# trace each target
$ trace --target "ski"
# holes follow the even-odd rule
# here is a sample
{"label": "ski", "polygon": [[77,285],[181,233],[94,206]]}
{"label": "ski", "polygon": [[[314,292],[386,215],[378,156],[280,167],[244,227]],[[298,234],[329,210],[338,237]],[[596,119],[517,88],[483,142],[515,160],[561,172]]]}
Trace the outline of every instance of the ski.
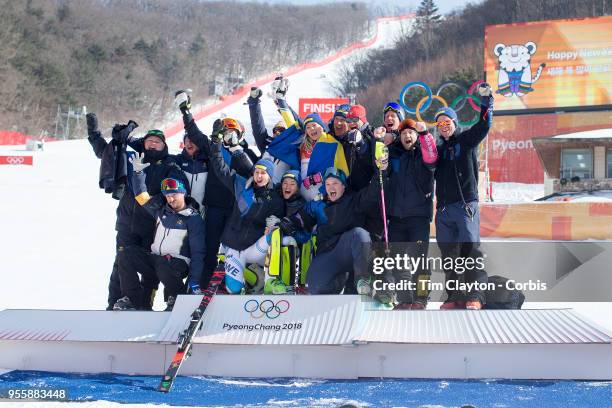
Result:
{"label": "ski", "polygon": [[220,263],[213,273],[207,288],[203,293],[202,299],[199,305],[192,314],[189,326],[179,334],[178,341],[178,348],[175,354],[158,387],[158,391],[166,393],[170,391],[178,374],[180,368],[183,362],[190,356],[193,339],[196,334],[202,327],[204,313],[224,278],[225,273],[223,263]]}

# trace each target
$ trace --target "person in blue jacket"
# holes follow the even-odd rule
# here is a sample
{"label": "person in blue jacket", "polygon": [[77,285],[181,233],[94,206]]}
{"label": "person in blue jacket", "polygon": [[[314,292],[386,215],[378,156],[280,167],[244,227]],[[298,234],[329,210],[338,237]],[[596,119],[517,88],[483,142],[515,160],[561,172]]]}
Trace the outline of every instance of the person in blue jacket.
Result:
{"label": "person in blue jacket", "polygon": [[[199,211],[199,206],[195,200],[187,195],[187,191],[182,181],[172,178],[167,178],[161,181],[161,193],[150,197],[145,182],[146,176],[143,170],[151,164],[143,162],[144,154],[130,158],[133,167],[132,186],[136,201],[150,214],[154,217],[156,224],[154,239],[149,251],[134,246],[126,248],[119,260],[121,287],[123,297],[115,303],[114,310],[135,310],[135,305],[143,302],[137,298],[142,293],[138,273],[144,276],[157,276],[165,287],[164,294],[167,305],[166,311],[172,310],[177,296],[186,293],[201,294],[200,281],[204,264],[204,223]],[[187,277],[187,286],[183,281]]]}

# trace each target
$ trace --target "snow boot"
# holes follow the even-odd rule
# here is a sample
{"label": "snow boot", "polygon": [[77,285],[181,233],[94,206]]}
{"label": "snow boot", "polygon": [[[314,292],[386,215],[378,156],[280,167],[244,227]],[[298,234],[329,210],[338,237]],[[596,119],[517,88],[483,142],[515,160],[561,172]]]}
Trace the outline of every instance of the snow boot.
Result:
{"label": "snow boot", "polygon": [[127,311],[136,310],[136,308],[130,299],[126,295],[118,300],[117,301],[113,306],[113,310],[118,311]]}

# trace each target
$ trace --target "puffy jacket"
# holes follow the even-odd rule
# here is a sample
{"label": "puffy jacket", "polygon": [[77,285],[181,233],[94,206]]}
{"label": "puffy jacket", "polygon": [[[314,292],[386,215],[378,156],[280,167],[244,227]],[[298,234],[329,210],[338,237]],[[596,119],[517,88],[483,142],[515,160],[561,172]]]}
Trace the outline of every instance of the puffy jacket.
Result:
{"label": "puffy jacket", "polygon": [[208,156],[201,149],[193,159],[184,149],[175,159],[177,164],[181,169],[187,178],[191,192],[191,197],[196,200],[202,210],[208,176]]}
{"label": "puffy jacket", "polygon": [[[210,143],[212,167],[220,175],[220,179],[233,194],[234,206],[229,220],[225,227],[221,240],[224,245],[230,248],[241,251],[251,246],[264,234],[266,225],[266,218],[272,215],[282,218],[285,210],[282,197],[276,189],[272,188],[271,182],[269,187],[254,187],[251,177],[247,180],[237,175],[235,171],[230,169],[221,155],[221,143]],[[241,167],[253,164],[242,150],[233,155],[232,159],[241,162]]]}
{"label": "puffy jacket", "polygon": [[479,121],[469,129],[465,131],[456,130],[448,141],[444,140],[438,144],[438,163],[435,173],[437,208],[442,208],[446,205],[462,201],[469,202],[478,200],[478,163],[477,150],[480,143],[487,135],[492,123],[493,108],[492,99],[483,97]]}
{"label": "puffy jacket", "polygon": [[167,255],[184,260],[189,266],[190,271],[187,281],[199,284],[204,267],[205,241],[204,222],[198,209],[199,205],[193,198],[185,196],[186,208],[178,212],[167,205],[165,197],[161,193],[151,197],[146,189],[144,174],[133,173],[132,179],[133,191],[138,202],[155,220],[155,233],[153,242],[151,246],[151,253],[163,256]]}
{"label": "puffy jacket", "polygon": [[412,150],[406,150],[398,140],[389,147],[390,165],[388,171],[388,180],[385,186],[388,216],[402,218],[413,216],[422,216],[431,218],[433,213],[433,194],[435,165],[424,164],[418,140]]}

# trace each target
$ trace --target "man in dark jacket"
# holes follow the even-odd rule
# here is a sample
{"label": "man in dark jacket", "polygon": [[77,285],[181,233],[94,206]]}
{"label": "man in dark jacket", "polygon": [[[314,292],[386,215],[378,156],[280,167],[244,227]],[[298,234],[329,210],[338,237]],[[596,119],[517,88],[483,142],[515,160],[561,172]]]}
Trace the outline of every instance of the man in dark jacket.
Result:
{"label": "man in dark jacket", "polygon": [[[117,209],[116,232],[117,230],[116,243],[117,253],[110,278],[107,310],[112,310],[116,302],[121,296],[121,289],[117,258],[126,247],[135,246],[143,248],[149,248],[153,240],[155,227],[155,220],[146,210],[139,206],[135,200],[131,187],[127,187],[120,199]],[[136,139],[129,136],[127,125],[115,125],[113,139],[121,144],[126,144],[138,152],[144,152],[144,162],[151,164],[145,169],[147,190],[154,194],[159,194],[161,180],[170,177],[186,182],[185,176],[172,157],[168,155],[168,150],[163,132],[156,130],[150,130],[142,139]],[[87,118],[88,130],[88,139],[97,157],[101,158],[108,144],[102,137],[97,125],[97,119],[95,114],[88,114]],[[145,292],[142,297],[143,303],[135,306],[150,311],[154,293],[158,286],[159,281],[156,279],[142,282]]]}
{"label": "man in dark jacket", "polygon": [[[389,177],[385,187],[387,194],[387,212],[389,220],[389,240],[394,244],[394,249],[415,258],[427,256],[433,207],[434,170],[437,159],[437,152],[434,138],[427,130],[425,123],[406,118],[399,126],[400,140],[389,147],[390,162]],[[396,309],[424,309],[427,303],[428,295],[422,283],[429,280],[430,270],[424,266],[417,270],[395,270],[386,273],[389,281],[398,282],[402,280],[412,281],[416,287],[415,291],[406,290],[396,291],[397,301]]]}
{"label": "man in dark jacket", "polygon": [[161,181],[161,194],[150,197],[146,187],[144,170],[149,167],[150,163],[143,163],[144,153],[130,160],[133,164],[132,187],[136,201],[154,218],[156,225],[153,243],[149,249],[136,246],[127,247],[118,257],[122,296],[114,305],[114,310],[134,310],[136,305],[144,302],[138,297],[143,293],[138,276],[139,272],[146,281],[157,277],[164,285],[164,294],[167,305],[166,311],[172,310],[176,297],[187,292],[183,280],[187,277],[189,292],[198,294],[202,293],[199,284],[203,268],[204,252],[204,227],[202,218],[198,210],[199,206],[195,200],[186,195],[187,191],[181,181],[169,177]]}
{"label": "man in dark jacket", "polygon": [[370,185],[358,192],[354,193],[347,191],[347,179],[343,171],[332,167],[325,172],[324,179],[326,194],[325,200],[307,202],[303,209],[292,216],[284,218],[281,222],[281,230],[289,230],[302,229],[311,225],[316,225],[317,243],[317,251],[308,271],[307,279],[308,291],[312,294],[338,294],[344,290],[345,295],[356,293],[356,281],[369,275],[368,265],[370,258],[370,236],[363,226],[365,213],[378,208],[380,188],[377,172]]}
{"label": "man in dark jacket", "polygon": [[[442,140],[438,147],[438,162],[435,174],[437,207],[436,222],[436,238],[443,257],[468,257],[477,258],[483,255],[478,248],[480,240],[480,226],[478,200],[478,167],[477,150],[480,143],[487,135],[492,123],[493,99],[490,86],[486,83],[481,85],[478,90],[481,97],[481,108],[479,121],[468,130],[461,132],[458,128],[458,116],[452,108],[443,108],[436,113],[437,128]],[[471,309],[481,309],[485,302],[484,293],[476,289],[466,293],[454,290],[447,290],[448,298],[441,308],[446,309],[466,308]],[[458,280],[462,277],[466,283],[478,282],[487,283],[486,271],[476,268],[468,268],[462,276],[453,270],[445,270],[447,280]]]}

